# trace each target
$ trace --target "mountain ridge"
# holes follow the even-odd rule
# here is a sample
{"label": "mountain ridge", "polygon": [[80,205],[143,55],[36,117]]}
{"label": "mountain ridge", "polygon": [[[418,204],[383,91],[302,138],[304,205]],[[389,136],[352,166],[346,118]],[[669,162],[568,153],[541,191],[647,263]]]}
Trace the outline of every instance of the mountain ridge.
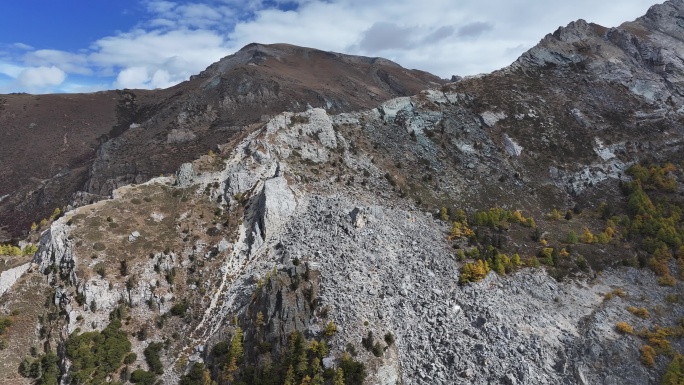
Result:
{"label": "mountain ridge", "polygon": [[[638,33],[646,24],[606,29],[578,20],[548,36],[508,68],[385,101],[373,108],[336,114],[317,108],[274,114],[261,122],[235,128],[236,135],[168,175],[135,185],[113,186],[113,198],[69,210],[41,233],[32,231],[29,241],[42,237],[36,256],[4,260],[6,267],[20,266],[29,271],[0,279],[16,281],[3,296],[3,315],[14,321],[0,369],[10,383],[30,383],[31,371],[20,377],[15,368],[57,351],[61,375],[90,379],[100,375],[74,365],[79,354],[63,352],[79,332],[107,330],[112,324],[125,332],[134,356],[122,356],[108,375],[126,382],[133,373],[166,382],[215,380],[219,383],[276,383],[318,381],[331,384],[340,370],[347,384],[591,384],[660,384],[669,374],[681,375],[676,365],[684,348],[682,281],[684,277],[683,163],[684,120],[678,79],[684,63],[675,59],[684,49],[665,25]],[[684,15],[684,1],[676,0],[648,12],[656,25],[674,23]],[[26,347],[46,345],[34,359]],[[206,108],[183,119],[206,119]],[[211,85],[213,74],[194,80]]]}
{"label": "mountain ridge", "polygon": [[[10,140],[2,142],[0,163],[7,169],[0,176],[0,196],[8,196],[0,205],[0,229],[6,228],[3,241],[25,234],[32,222],[39,222],[57,207],[63,208],[72,203],[87,202],[108,196],[113,188],[129,183],[139,183],[159,174],[173,172],[180,164],[204,153],[236,134],[235,127],[258,122],[264,117],[287,110],[303,110],[308,105],[325,107],[333,112],[372,107],[392,96],[410,95],[433,83],[438,84],[443,80],[424,72],[405,70],[395,63],[355,57],[292,46],[254,44],[224,58],[196,77],[166,90],[123,90],[71,95],[4,95],[0,120]],[[260,51],[278,52],[279,59],[263,54],[258,60],[268,64],[258,66],[248,62]],[[201,78],[223,65],[226,72],[218,71],[207,81]],[[19,154],[41,154],[33,158]]]}

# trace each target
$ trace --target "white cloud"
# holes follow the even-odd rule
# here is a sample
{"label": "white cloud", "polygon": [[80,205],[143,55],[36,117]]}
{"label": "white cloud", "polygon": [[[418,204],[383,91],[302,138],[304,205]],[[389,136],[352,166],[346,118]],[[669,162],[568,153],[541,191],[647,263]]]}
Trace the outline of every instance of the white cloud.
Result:
{"label": "white cloud", "polygon": [[148,4],[148,10],[154,13],[163,14],[171,12],[178,5],[174,2],[166,1],[150,1]]}
{"label": "white cloud", "polygon": [[175,84],[175,82],[172,82],[170,74],[165,70],[157,70],[153,75],[150,81],[151,88],[166,88],[171,86]]}
{"label": "white cloud", "polygon": [[366,52],[379,52],[388,49],[404,49],[410,47],[413,35],[415,35],[415,28],[411,27],[401,26],[391,22],[376,22],[369,29],[363,32],[363,36],[358,46],[362,50]]}
{"label": "white cloud", "polygon": [[13,44],[13,47],[24,50],[32,50],[35,48],[31,46],[20,42],[18,42]]}
{"label": "white cloud", "polygon": [[232,18],[234,15],[232,8],[215,4],[213,6],[202,3],[183,3],[164,1],[152,1],[147,4],[148,11],[156,16],[151,20],[150,25],[154,27],[159,27],[172,28],[176,27],[187,28],[205,28],[216,27],[221,30],[220,24],[230,24],[225,22],[225,18]]}
{"label": "white cloud", "polygon": [[8,63],[6,63],[0,62],[0,74],[3,74],[12,78],[16,78],[24,71],[24,67]]}
{"label": "white cloud", "polygon": [[91,62],[101,67],[158,66],[179,63],[172,60],[177,57],[183,59],[185,63],[182,68],[173,68],[174,72],[187,70],[192,71],[197,71],[226,55],[226,49],[222,47],[225,41],[218,33],[207,30],[189,30],[185,29],[169,31],[147,31],[140,29],[134,31],[103,38],[95,42],[92,47],[93,52],[88,56]]}
{"label": "white cloud", "polygon": [[53,86],[57,86],[63,83],[66,77],[65,72],[54,66],[48,67],[42,66],[40,67],[33,67],[27,68],[20,73],[17,78],[20,84],[30,89],[36,89]]}
{"label": "white cloud", "polygon": [[75,54],[63,51],[55,50],[42,49],[26,53],[23,58],[23,62],[29,66],[56,66],[65,72],[82,75],[90,75],[94,72],[88,66],[88,60],[86,56],[82,54]]}
{"label": "white cloud", "polygon": [[121,71],[117,77],[116,82],[114,83],[117,88],[144,88],[149,79],[147,69],[144,67],[130,67],[132,68],[127,68]]}
{"label": "white cloud", "polygon": [[123,70],[119,73],[114,84],[116,88],[143,89],[147,89],[166,88],[177,84],[177,81],[172,81],[169,72],[161,69],[157,70],[150,76],[150,73],[146,67],[131,67]]}
{"label": "white cloud", "polygon": [[[93,52],[88,56],[89,61],[106,72],[118,73],[117,79],[114,83],[114,87],[121,88],[165,88],[178,83],[203,70],[210,64],[229,54],[229,50],[224,48],[225,40],[218,33],[207,30],[191,30],[153,31],[137,30],[131,32],[100,39],[93,44]],[[143,69],[145,74],[143,79]]]}

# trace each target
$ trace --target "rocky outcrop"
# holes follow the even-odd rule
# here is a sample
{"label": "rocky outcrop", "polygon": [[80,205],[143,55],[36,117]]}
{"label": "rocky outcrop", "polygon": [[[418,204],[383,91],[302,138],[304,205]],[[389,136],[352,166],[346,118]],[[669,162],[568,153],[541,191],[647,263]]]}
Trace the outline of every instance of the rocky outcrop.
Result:
{"label": "rocky outcrop", "polygon": [[73,253],[72,243],[69,237],[70,230],[66,219],[62,217],[51,224],[50,228],[41,235],[40,246],[38,251],[33,260],[38,265],[41,272],[51,271],[56,272],[72,284],[76,284],[77,280],[74,271],[77,261]]}
{"label": "rocky outcrop", "polygon": [[12,287],[19,279],[26,272],[31,268],[31,263],[27,263],[22,265],[6,270],[0,273],[0,296]]}
{"label": "rocky outcrop", "polygon": [[262,206],[260,209],[263,213],[263,223],[262,228],[266,236],[277,234],[279,229],[288,219],[294,212],[296,208],[296,200],[294,195],[288,186],[287,180],[284,177],[280,176],[268,180],[264,182],[263,191]]}

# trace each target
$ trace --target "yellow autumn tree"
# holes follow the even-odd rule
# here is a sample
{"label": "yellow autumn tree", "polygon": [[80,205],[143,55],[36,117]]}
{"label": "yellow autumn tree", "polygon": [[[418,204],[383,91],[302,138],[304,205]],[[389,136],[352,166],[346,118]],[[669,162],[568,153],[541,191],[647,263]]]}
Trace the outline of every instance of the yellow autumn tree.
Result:
{"label": "yellow autumn tree", "polygon": [[448,215],[448,211],[446,207],[441,207],[439,213],[440,220],[447,222],[449,218]]}
{"label": "yellow autumn tree", "polygon": [[232,382],[234,378],[234,375],[238,368],[238,362],[242,359],[243,355],[243,348],[242,344],[243,334],[242,328],[237,327],[231,340],[229,349],[227,357],[227,363],[222,371],[221,376],[222,381],[228,382]]}
{"label": "yellow autumn tree", "polygon": [[591,231],[587,228],[585,226],[583,233],[581,237],[581,241],[584,243],[590,244],[594,242],[594,236]]}
{"label": "yellow autumn tree", "polygon": [[560,220],[562,216],[560,211],[554,208],[548,215],[549,219],[554,220]]}
{"label": "yellow autumn tree", "polygon": [[634,330],[632,326],[624,322],[617,322],[616,327],[617,331],[623,334],[633,334]]}
{"label": "yellow autumn tree", "polygon": [[261,327],[265,325],[264,317],[263,312],[259,311],[257,314],[256,319],[256,325],[257,327]]}
{"label": "yellow autumn tree", "polygon": [[462,227],[463,225],[459,222],[453,222],[452,228],[451,231],[451,238],[460,238],[462,235]]}
{"label": "yellow autumn tree", "polygon": [[461,269],[461,273],[459,279],[459,283],[463,284],[472,282],[476,282],[482,280],[490,272],[490,268],[487,261],[478,260],[477,262],[473,263],[466,263]]}
{"label": "yellow autumn tree", "polygon": [[641,350],[642,356],[642,363],[646,366],[650,367],[654,366],[655,362],[656,352],[654,348],[649,345],[643,345],[640,350]]}
{"label": "yellow autumn tree", "polygon": [[522,216],[522,214],[520,210],[517,210],[513,212],[511,217],[512,221],[514,221],[518,223],[525,223],[526,219]]}
{"label": "yellow autumn tree", "polygon": [[325,336],[328,337],[332,337],[337,331],[337,327],[335,323],[331,321],[326,325],[326,327],[324,333]]}

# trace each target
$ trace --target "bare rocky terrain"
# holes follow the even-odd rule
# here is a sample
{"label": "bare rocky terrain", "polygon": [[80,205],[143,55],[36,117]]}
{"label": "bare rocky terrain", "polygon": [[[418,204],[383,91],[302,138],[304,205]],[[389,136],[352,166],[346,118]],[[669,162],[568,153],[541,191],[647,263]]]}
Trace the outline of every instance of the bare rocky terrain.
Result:
{"label": "bare rocky terrain", "polygon": [[[510,66],[494,73],[443,84],[364,108],[331,93],[320,106],[294,96],[274,98],[289,104],[282,112],[231,122],[231,135],[211,143],[212,154],[179,157],[174,173],[132,181],[116,157],[127,148],[126,136],[168,119],[201,125],[232,110],[212,107],[208,94],[221,87],[225,70],[250,54],[257,67],[270,68],[287,61],[279,50],[302,53],[292,70],[327,58],[371,66],[384,61],[339,56],[287,46],[250,45],[189,81],[200,83],[194,115],[175,114],[171,103],[99,149],[86,185],[92,194],[113,196],[87,205],[83,200],[26,239],[41,243],[35,256],[4,258],[0,283],[0,315],[13,322],[1,337],[9,343],[0,353],[0,384],[41,383],[51,377],[64,384],[110,382],[182,384],[338,384],[376,384],[679,384],[684,373],[684,293],[684,225],[680,216],[684,207],[683,118],[684,1],[674,0],[652,7],[645,16],[611,30],[579,20],[549,35]],[[110,348],[115,363],[98,372],[82,361],[81,351],[99,357],[82,339],[99,330],[121,340],[97,340]],[[163,140],[179,144],[201,133],[176,125]]]}

